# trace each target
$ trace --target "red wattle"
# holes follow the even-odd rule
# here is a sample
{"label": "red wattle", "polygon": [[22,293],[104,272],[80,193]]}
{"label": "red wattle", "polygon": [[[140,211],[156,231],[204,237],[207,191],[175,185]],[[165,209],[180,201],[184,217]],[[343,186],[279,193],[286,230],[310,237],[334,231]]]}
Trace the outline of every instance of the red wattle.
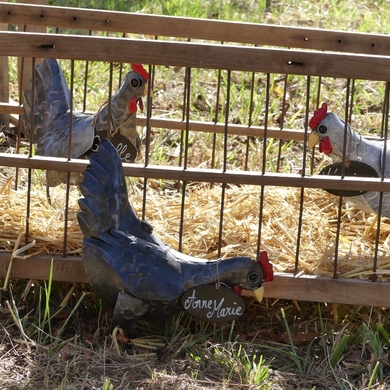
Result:
{"label": "red wattle", "polygon": [[273,281],[274,279],[273,265],[269,262],[268,256],[266,251],[263,251],[259,253],[258,261],[262,269],[264,276],[264,282]]}
{"label": "red wattle", "polygon": [[135,98],[131,98],[128,105],[128,108],[131,113],[134,114],[137,112],[137,99]]}
{"label": "red wattle", "polygon": [[237,293],[237,294],[241,296],[243,288],[242,287],[237,285],[238,286],[233,286],[232,289],[233,291]]}
{"label": "red wattle", "polygon": [[143,103],[142,99],[139,99],[138,101],[140,110],[143,111],[144,109]]}
{"label": "red wattle", "polygon": [[329,139],[329,137],[325,137],[327,138],[322,139],[319,145],[319,149],[321,153],[322,152],[326,154],[331,154],[333,149]]}

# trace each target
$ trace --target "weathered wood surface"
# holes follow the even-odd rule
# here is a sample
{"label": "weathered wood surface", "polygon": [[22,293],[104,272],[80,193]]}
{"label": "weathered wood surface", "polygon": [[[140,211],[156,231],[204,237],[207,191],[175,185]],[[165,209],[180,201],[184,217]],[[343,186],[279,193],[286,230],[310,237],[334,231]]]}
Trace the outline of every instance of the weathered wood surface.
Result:
{"label": "weathered wood surface", "polygon": [[[390,283],[371,282],[353,279],[334,279],[322,277],[306,276],[295,277],[291,274],[285,274],[277,273],[273,282],[265,284],[265,291],[264,296],[268,298],[276,298],[316,302],[338,303],[345,304],[390,307]],[[66,257],[57,256],[42,256],[26,259],[14,258],[11,275],[12,279],[23,279],[48,280],[51,261],[53,261],[53,280],[67,282],[88,283],[84,270],[81,257]],[[0,253],[0,278],[4,278],[7,272],[11,254]]]}
{"label": "weathered wood surface", "polygon": [[47,34],[16,32],[0,32],[0,55],[19,56],[21,52],[27,57],[45,57],[65,59],[97,60],[124,63],[138,62],[146,64],[229,70],[334,77],[356,79],[381,80],[390,81],[390,56],[380,56],[315,52],[299,50],[277,49],[268,49],[256,47],[228,46],[229,45],[147,40],[89,36],[79,36],[60,34]]}
{"label": "weathered wood surface", "polygon": [[357,53],[380,55],[390,55],[390,36],[386,35],[337,31],[259,24],[164,16],[85,9],[70,8],[15,4],[0,2],[0,23],[9,23],[31,25],[39,25],[77,29],[140,34],[152,39],[156,36],[206,40],[220,42],[231,42],[247,44],[264,45]]}
{"label": "weathered wood surface", "polygon": [[[336,177],[319,175],[303,176],[296,174],[270,173],[265,173],[249,171],[234,171],[228,170],[224,172],[218,169],[205,169],[159,166],[150,165],[146,166],[141,166],[138,164],[123,164],[125,176],[154,178],[165,180],[181,180],[189,182],[195,182],[228,183],[246,185],[262,185],[307,188],[316,188],[339,189],[344,190],[353,189],[390,192],[390,179],[366,178],[362,178],[346,177],[342,179]],[[0,165],[21,168],[44,169],[48,169],[60,171],[83,172],[90,163],[86,160],[59,158],[39,156],[29,157],[25,155],[17,154],[0,153]]]}

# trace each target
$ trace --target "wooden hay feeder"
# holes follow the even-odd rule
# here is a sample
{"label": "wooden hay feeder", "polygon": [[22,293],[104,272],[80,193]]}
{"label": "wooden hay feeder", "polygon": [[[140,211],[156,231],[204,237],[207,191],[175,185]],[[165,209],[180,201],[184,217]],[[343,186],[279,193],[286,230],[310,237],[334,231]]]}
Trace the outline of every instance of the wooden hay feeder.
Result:
{"label": "wooden hay feeder", "polygon": [[[22,91],[33,68],[44,57],[60,59],[71,86],[75,110],[96,111],[113,94],[130,62],[144,63],[150,74],[154,99],[148,98],[145,112],[136,119],[144,143],[136,163],[123,166],[129,181],[129,198],[139,214],[152,223],[157,235],[175,248],[199,257],[212,258],[243,254],[253,256],[260,250],[267,250],[276,272],[275,281],[266,285],[265,297],[390,307],[390,288],[389,219],[348,206],[344,200],[327,193],[321,188],[368,190],[390,192],[389,179],[325,177],[317,174],[329,161],[320,152],[308,150],[308,121],[323,100],[334,112],[364,134],[374,137],[387,137],[390,66],[390,37],[386,36],[251,24],[6,3],[0,3],[2,83],[0,110],[3,126],[0,135],[0,277],[4,278],[9,270],[12,278],[47,279],[52,258],[54,263],[53,280],[76,282],[86,282],[81,260],[82,236],[76,221],[78,188],[65,184],[51,190],[51,205],[47,202],[44,169],[82,173],[89,161],[35,156],[29,141],[21,136],[19,116],[23,113]],[[27,26],[41,26],[43,33],[28,32]]]}

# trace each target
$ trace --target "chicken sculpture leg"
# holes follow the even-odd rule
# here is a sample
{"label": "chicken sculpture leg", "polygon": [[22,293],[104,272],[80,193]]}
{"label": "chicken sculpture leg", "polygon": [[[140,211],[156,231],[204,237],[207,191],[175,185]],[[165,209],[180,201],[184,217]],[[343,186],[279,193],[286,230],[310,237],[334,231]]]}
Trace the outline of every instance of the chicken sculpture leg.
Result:
{"label": "chicken sculpture leg", "polygon": [[218,281],[226,286],[243,288],[252,291],[261,299],[263,282],[273,280],[273,271],[265,251],[261,253],[258,262],[246,256],[217,261],[209,261],[185,255],[172,249],[153,234],[151,225],[137,217],[129,203],[127,189],[121,161],[116,150],[108,140],[103,139],[97,152],[90,155],[90,165],[84,172],[85,181],[79,186],[84,197],[79,200],[80,210],[78,220],[84,236],[83,245],[83,260],[86,274],[94,290],[106,303],[114,308],[114,323],[126,326],[139,319],[157,319],[174,314],[182,309],[180,299],[185,292],[192,287],[214,284]]}
{"label": "chicken sculpture leg", "polygon": [[[350,126],[343,121],[335,114],[327,111],[327,105],[324,103],[314,114],[309,123],[309,127],[313,130],[309,138],[309,149],[312,149],[319,141],[319,150],[324,153],[330,156],[334,164],[329,169],[330,171],[337,172],[339,176],[341,172],[341,163],[343,159],[344,137],[346,137],[346,150],[344,158],[344,170],[346,176],[377,177],[381,177],[383,169],[385,177],[390,178],[390,142],[385,149],[385,141],[375,141],[369,140],[363,137],[358,133],[352,130]],[[348,199],[356,207],[364,210],[378,213],[380,201],[380,193],[373,191],[360,191],[357,189],[354,191],[350,191],[350,196],[359,195]],[[383,195],[380,215],[390,217],[390,193],[386,191]],[[385,167],[383,165],[383,156],[386,149]]]}
{"label": "chicken sculpture leg", "polygon": [[[35,81],[35,97],[32,96],[32,90],[25,90],[25,112],[23,116],[23,133],[30,138],[32,117],[32,105],[34,109],[33,128],[32,140],[37,144],[36,154],[45,156],[62,157],[68,158],[70,146],[72,158],[83,158],[88,156],[92,151],[97,149],[100,139],[107,137],[109,131],[115,146],[121,149],[121,157],[127,162],[133,162],[141,145],[140,139],[136,130],[136,121],[137,103],[143,109],[142,98],[145,94],[148,74],[141,64],[132,64],[133,70],[127,73],[123,83],[116,95],[112,98],[110,106],[106,104],[94,115],[78,112],[70,112],[70,92],[59,63],[56,59],[45,58],[42,65],[36,65],[34,77]],[[47,186],[54,187],[67,180],[67,172],[47,171]],[[70,177],[70,184],[79,184],[83,179],[81,174],[72,173]],[[72,132],[70,137],[70,127]]]}

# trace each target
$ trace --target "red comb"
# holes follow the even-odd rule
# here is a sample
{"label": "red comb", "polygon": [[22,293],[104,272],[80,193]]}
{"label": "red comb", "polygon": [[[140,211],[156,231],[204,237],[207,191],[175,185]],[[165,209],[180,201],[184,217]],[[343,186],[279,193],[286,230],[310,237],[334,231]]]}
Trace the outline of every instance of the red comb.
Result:
{"label": "red comb", "polygon": [[133,70],[146,80],[148,80],[149,76],[148,72],[145,69],[142,64],[134,63],[131,64]]}
{"label": "red comb", "polygon": [[266,251],[263,251],[259,253],[258,261],[262,269],[264,276],[264,281],[266,282],[275,280],[274,279],[273,267],[272,265],[269,261],[268,256]]}
{"label": "red comb", "polygon": [[309,127],[313,130],[315,130],[317,127],[325,117],[327,114],[327,104],[325,103],[323,103],[321,107],[315,111],[313,116],[309,122]]}

